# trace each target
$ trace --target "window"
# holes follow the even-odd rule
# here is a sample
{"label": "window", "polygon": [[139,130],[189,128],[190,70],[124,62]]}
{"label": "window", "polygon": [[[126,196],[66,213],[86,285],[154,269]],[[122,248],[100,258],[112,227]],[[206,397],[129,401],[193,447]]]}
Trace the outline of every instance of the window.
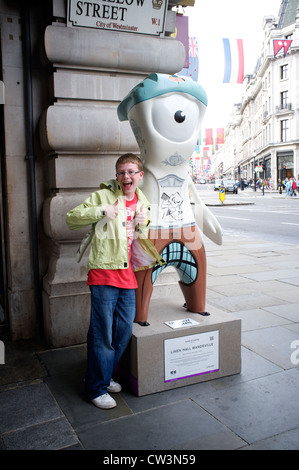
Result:
{"label": "window", "polygon": [[281,80],[288,78],[288,64],[281,66],[280,69],[280,76]]}
{"label": "window", "polygon": [[288,120],[282,120],[281,123],[281,142],[287,142],[288,140],[289,129],[288,128]]}
{"label": "window", "polygon": [[285,92],[281,92],[281,109],[287,109],[288,101],[288,91],[283,91]]}
{"label": "window", "polygon": [[263,130],[263,146],[265,146],[268,142],[268,129],[266,126]]}

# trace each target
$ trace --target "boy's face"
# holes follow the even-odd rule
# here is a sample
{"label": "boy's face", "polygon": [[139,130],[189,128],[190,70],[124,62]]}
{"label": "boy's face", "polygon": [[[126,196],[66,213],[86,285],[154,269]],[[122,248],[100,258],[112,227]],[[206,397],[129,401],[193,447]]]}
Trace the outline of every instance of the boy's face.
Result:
{"label": "boy's face", "polygon": [[116,174],[117,180],[120,184],[124,195],[129,200],[133,199],[136,189],[139,183],[143,179],[144,172],[139,170],[137,165],[134,163],[125,163],[123,164],[119,164],[117,168],[117,172]]}

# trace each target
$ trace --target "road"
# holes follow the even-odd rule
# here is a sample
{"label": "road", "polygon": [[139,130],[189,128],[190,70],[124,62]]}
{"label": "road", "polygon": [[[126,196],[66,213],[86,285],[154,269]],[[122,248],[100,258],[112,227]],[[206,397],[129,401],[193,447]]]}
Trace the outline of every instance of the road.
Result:
{"label": "road", "polygon": [[[219,197],[218,192],[214,192],[212,185],[204,184],[206,185],[197,185],[198,192],[203,201],[207,204],[222,226],[225,236],[234,233],[259,239],[286,243],[299,246],[299,196],[295,197],[286,197],[285,194],[280,195],[278,192],[266,192],[263,196],[260,191],[255,192],[249,188],[244,191],[239,191],[238,195],[226,194],[224,204],[216,206],[212,205],[219,202]],[[235,205],[230,205],[233,203],[238,203]]]}

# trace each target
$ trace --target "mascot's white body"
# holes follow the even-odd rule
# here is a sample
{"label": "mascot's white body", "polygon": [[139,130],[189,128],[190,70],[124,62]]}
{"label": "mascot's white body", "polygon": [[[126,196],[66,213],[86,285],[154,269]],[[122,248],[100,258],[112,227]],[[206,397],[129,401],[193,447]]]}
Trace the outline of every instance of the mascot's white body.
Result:
{"label": "mascot's white body", "polygon": [[[188,173],[189,167],[189,160],[196,146],[200,128],[207,104],[207,97],[202,87],[187,77],[172,76],[161,74],[151,74],[128,94],[118,107],[119,120],[129,120],[132,129],[140,149],[140,157],[143,161],[145,173],[143,180],[142,189],[151,204],[150,223],[150,238],[166,262],[165,266],[152,268],[146,271],[136,273],[138,288],[136,294],[136,314],[135,321],[147,325],[148,310],[154,282],[159,273],[168,265],[176,266],[180,279],[179,283],[185,298],[187,310],[205,314],[206,282],[206,256],[199,228],[209,238],[217,244],[222,244],[222,232],[218,221],[202,201]],[[193,208],[190,199],[194,204]]]}

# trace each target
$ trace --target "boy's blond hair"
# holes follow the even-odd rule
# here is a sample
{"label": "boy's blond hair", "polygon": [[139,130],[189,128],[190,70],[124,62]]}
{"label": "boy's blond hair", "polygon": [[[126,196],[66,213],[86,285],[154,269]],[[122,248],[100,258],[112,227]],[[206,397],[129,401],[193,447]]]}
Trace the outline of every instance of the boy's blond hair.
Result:
{"label": "boy's blond hair", "polygon": [[138,156],[131,153],[127,153],[119,157],[115,164],[116,172],[117,170],[119,165],[122,164],[128,163],[132,163],[137,165],[139,171],[143,171],[143,164],[141,160]]}

